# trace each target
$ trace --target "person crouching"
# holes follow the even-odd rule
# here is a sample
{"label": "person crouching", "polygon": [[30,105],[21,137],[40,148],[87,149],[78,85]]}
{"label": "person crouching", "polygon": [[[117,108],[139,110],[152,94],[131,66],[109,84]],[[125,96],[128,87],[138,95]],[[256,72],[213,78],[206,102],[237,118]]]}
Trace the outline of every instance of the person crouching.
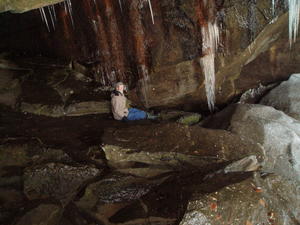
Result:
{"label": "person crouching", "polygon": [[119,120],[126,121],[130,121],[148,119],[157,119],[157,116],[151,115],[151,114],[141,110],[134,108],[128,108],[127,99],[124,94],[124,90],[125,86],[122,82],[119,82],[115,84],[115,90],[112,92],[111,97],[112,112],[114,117],[114,119]]}

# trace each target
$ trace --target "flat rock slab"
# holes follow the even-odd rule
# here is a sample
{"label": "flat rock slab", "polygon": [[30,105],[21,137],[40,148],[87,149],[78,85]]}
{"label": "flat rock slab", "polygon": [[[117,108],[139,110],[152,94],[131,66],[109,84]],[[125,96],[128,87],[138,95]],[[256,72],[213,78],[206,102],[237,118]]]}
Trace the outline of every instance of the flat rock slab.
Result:
{"label": "flat rock slab", "polygon": [[[171,154],[170,152],[178,153],[203,157],[206,159],[225,160],[236,160],[251,155],[257,155],[259,160],[261,160],[259,157],[262,151],[258,145],[228,131],[222,130],[215,130],[203,128],[199,126],[193,126],[191,127],[173,122],[175,123],[143,124],[145,125],[135,124],[131,124],[125,127],[111,128],[106,129],[102,137],[103,144],[118,146],[124,149],[132,149],[131,153],[146,152],[150,153],[159,152],[166,152]],[[130,155],[130,151],[127,151],[126,157]]]}
{"label": "flat rock slab", "polygon": [[22,112],[31,113],[33,114],[46,116],[53,117],[75,116],[81,116],[95,114],[107,114],[111,112],[111,105],[109,101],[105,101],[99,102],[91,101],[89,102],[81,102],[72,104],[66,107],[62,105],[50,105],[36,104],[22,103],[20,108]]}
{"label": "flat rock slab", "polygon": [[100,175],[100,170],[98,169],[83,165],[79,166],[70,166],[62,164],[56,163],[52,163],[44,165],[27,168],[24,173],[24,191],[27,197],[32,200],[34,199],[53,198],[60,201],[64,204],[68,203],[77,193],[82,185],[89,180],[96,177],[96,176]]}

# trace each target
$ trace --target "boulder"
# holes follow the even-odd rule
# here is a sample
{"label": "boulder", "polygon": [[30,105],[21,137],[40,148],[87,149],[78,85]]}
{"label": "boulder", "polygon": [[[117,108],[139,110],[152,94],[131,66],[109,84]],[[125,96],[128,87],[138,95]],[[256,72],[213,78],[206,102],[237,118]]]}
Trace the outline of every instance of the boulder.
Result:
{"label": "boulder", "polygon": [[231,119],[230,128],[231,131],[243,137],[251,140],[262,145],[264,157],[263,170],[264,171],[278,174],[291,179],[300,181],[300,122],[271,107],[258,105],[239,105]]}
{"label": "boulder", "polygon": [[60,220],[62,216],[63,210],[62,208],[56,205],[44,204],[46,205],[41,205],[25,214],[16,224],[17,225],[58,225]]}
{"label": "boulder", "polygon": [[32,200],[32,199],[53,198],[60,201],[64,205],[68,203],[78,192],[80,187],[88,181],[94,178],[99,175],[101,171],[98,169],[83,165],[73,166],[66,165],[58,163],[50,163],[45,165],[30,167],[25,169],[24,174],[24,191],[27,197]]}
{"label": "boulder", "polygon": [[263,96],[276,86],[279,84],[277,83],[273,84],[272,84],[265,86],[261,84],[256,88],[254,88],[250,89],[243,93],[241,97],[240,98],[238,103],[245,104],[254,104],[259,102]]}
{"label": "boulder", "polygon": [[290,116],[298,120],[300,120],[300,92],[299,94],[300,86],[300,74],[293,74],[289,79],[289,80],[283,82],[277,87],[270,91],[260,102],[260,104],[261,104],[274,107],[275,109],[280,110],[284,112]]}
{"label": "boulder", "polygon": [[215,192],[207,194],[199,192],[195,192],[188,203],[187,211],[179,225],[213,225],[226,224],[239,225],[244,224],[248,225],[255,224],[285,224],[294,225],[299,224],[300,217],[299,212],[300,203],[299,202],[299,190],[296,185],[288,179],[275,175],[270,175],[263,178],[257,173],[255,176],[241,182],[229,185]]}
{"label": "boulder", "polygon": [[300,122],[282,112],[277,110],[272,107],[260,105],[242,104],[237,104],[225,110],[217,115],[206,124],[207,127],[224,128],[239,136],[244,139],[260,145],[264,159],[262,166],[262,170],[270,173],[274,173],[299,182],[300,180]]}

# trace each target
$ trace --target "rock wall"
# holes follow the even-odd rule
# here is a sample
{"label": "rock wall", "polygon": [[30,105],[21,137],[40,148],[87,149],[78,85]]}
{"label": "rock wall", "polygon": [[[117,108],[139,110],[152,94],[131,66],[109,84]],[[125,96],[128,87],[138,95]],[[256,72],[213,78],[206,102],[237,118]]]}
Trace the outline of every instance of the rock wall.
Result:
{"label": "rock wall", "polygon": [[108,0],[104,1],[71,1],[72,14],[64,2],[54,5],[57,20],[52,24],[50,15],[52,11],[48,8],[44,8],[48,23],[48,28],[43,22],[39,11],[35,10],[19,15],[4,14],[0,15],[0,37],[4,40],[0,44],[0,49],[26,52],[64,59],[79,61],[87,66],[89,76],[101,85],[110,85],[119,80],[127,82],[132,90],[131,97],[135,102],[146,107],[182,107],[188,110],[205,110],[207,106],[205,93],[203,69],[199,62],[205,53],[203,50],[201,28],[210,20],[216,21],[220,29],[220,41],[216,58],[216,89],[217,105],[221,106],[229,102],[246,90],[254,87],[261,83],[265,84],[287,79],[289,75],[299,71],[298,55],[299,41],[290,49],[288,43],[288,33],[287,28],[288,18],[285,12],[284,1],[277,1],[274,16],[270,1],[216,0],[205,8],[203,0],[176,1],[172,0],[151,0],[151,7],[154,14],[154,25],[152,21],[150,6],[148,1],[128,1],[121,4],[117,1]]}

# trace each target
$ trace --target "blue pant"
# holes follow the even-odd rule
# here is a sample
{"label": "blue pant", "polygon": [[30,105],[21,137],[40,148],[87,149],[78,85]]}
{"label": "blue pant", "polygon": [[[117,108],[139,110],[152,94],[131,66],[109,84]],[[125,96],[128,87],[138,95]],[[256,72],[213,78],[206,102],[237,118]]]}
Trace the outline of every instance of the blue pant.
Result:
{"label": "blue pant", "polygon": [[145,113],[144,111],[134,108],[129,108],[129,114],[128,112],[127,120],[139,120],[146,119],[147,117],[146,111]]}

